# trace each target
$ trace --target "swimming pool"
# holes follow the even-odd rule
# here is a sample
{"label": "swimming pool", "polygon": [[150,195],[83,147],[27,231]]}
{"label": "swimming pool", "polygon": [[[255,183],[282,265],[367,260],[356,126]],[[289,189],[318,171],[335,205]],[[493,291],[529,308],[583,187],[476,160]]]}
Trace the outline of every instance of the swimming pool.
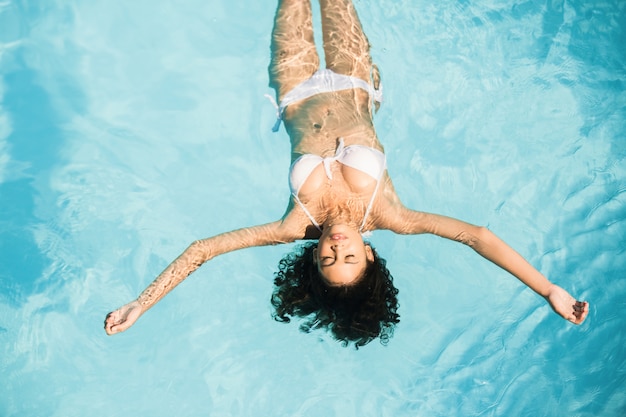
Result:
{"label": "swimming pool", "polygon": [[263,96],[268,91],[269,38],[275,6],[274,2],[187,1],[119,2],[71,1],[43,2],[0,2],[0,415],[11,416],[439,416],[622,416],[626,411],[625,297],[626,293],[625,157],[626,145],[625,3],[621,2],[444,1],[436,3],[388,0],[355,2],[383,78],[386,99],[375,120],[396,189],[406,205],[489,226],[555,282],[592,303],[588,320],[577,328],[556,317],[538,296],[463,246],[431,237],[403,237],[376,231],[371,240],[388,262],[400,291],[401,321],[388,347],[374,342],[357,351],[343,348],[323,333],[301,334],[297,327],[272,321],[269,300],[273,270],[288,247],[257,248],[213,259],[149,312],[129,332],[108,338],[101,328],[105,313],[133,298],[194,239],[280,217],[287,201],[288,140],[284,131],[273,135],[274,109]]}

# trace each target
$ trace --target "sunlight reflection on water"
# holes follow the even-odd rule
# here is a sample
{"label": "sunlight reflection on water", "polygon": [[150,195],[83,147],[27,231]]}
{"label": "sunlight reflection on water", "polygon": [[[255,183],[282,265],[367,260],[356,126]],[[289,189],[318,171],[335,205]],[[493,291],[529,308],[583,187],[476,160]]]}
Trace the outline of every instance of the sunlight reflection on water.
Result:
{"label": "sunlight reflection on water", "polygon": [[0,410],[6,416],[160,415],[411,416],[536,415],[619,416],[626,408],[622,306],[626,290],[624,173],[626,102],[624,64],[619,35],[625,11],[621,2],[589,5],[556,2],[549,5],[452,2],[416,5],[409,1],[355,2],[385,82],[385,102],[376,120],[396,189],[406,205],[488,225],[553,280],[593,303],[589,321],[579,328],[560,321],[539,297],[460,245],[428,236],[406,237],[377,231],[371,240],[387,260],[400,290],[402,321],[388,347],[373,343],[358,351],[342,348],[321,333],[301,334],[296,326],[272,322],[269,300],[273,270],[288,246],[252,249],[213,260],[151,310],[130,332],[107,339],[101,327],[106,312],[133,298],[194,239],[279,218],[287,202],[288,145],[284,131],[273,135],[274,109],[266,102],[269,37],[274,10],[258,3],[131,3],[66,1],[45,6],[5,3],[0,5],[1,106],[0,111],[0,265],[0,366],[3,371]]}

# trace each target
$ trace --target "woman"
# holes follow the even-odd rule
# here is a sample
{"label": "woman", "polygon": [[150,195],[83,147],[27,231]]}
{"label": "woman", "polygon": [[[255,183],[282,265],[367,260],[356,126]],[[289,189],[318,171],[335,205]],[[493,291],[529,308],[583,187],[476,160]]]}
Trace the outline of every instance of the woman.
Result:
{"label": "woman", "polygon": [[379,336],[384,344],[389,338],[398,320],[396,290],[384,262],[370,244],[363,242],[362,233],[378,229],[387,229],[399,234],[432,234],[466,244],[487,259],[509,272],[548,301],[555,312],[575,324],[583,323],[588,313],[588,302],[577,301],[563,289],[548,280],[511,248],[488,230],[455,219],[408,209],[400,201],[387,174],[385,155],[373,126],[373,112],[381,101],[379,72],[370,60],[368,41],[363,32],[351,0],[320,0],[326,69],[319,69],[319,60],[314,43],[309,0],[280,0],[272,35],[271,86],[276,89],[279,104],[276,131],[282,120],[291,140],[292,162],[289,181],[292,196],[283,218],[271,223],[236,230],[192,243],[136,300],[107,315],[104,328],[109,335],[125,331],[144,313],[203,263],[221,254],[248,247],[293,242],[300,239],[313,240],[280,261],[272,302],[277,320],[288,321],[290,316],[305,317],[304,330],[320,327],[329,329],[334,337],[346,343],[354,342],[358,348]]}

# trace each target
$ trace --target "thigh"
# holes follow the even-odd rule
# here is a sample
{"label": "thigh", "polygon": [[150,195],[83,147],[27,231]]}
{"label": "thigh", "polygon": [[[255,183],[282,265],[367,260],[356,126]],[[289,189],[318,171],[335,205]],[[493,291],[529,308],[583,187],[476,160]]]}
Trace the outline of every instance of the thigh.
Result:
{"label": "thigh", "polygon": [[280,0],[272,32],[271,61],[269,68],[270,86],[276,89],[278,101],[288,92],[301,82],[309,78],[319,67],[319,59],[314,42],[310,0]]}
{"label": "thigh", "polygon": [[351,0],[320,0],[322,20],[324,47],[326,66],[335,72],[358,77],[369,81],[371,76],[372,62],[369,52],[370,48],[369,41],[364,33],[359,19]]}

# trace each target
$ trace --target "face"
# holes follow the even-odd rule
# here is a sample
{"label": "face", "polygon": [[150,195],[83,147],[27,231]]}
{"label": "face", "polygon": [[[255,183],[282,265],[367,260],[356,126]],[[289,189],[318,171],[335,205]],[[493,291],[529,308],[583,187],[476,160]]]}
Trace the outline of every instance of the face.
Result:
{"label": "face", "polygon": [[332,225],[334,226],[325,227],[319,241],[317,249],[314,252],[315,261],[322,276],[330,286],[336,286],[347,285],[356,281],[364,272],[368,262],[373,262],[374,258],[372,250],[370,246],[365,244],[361,236],[357,230],[352,227],[345,225]]}

